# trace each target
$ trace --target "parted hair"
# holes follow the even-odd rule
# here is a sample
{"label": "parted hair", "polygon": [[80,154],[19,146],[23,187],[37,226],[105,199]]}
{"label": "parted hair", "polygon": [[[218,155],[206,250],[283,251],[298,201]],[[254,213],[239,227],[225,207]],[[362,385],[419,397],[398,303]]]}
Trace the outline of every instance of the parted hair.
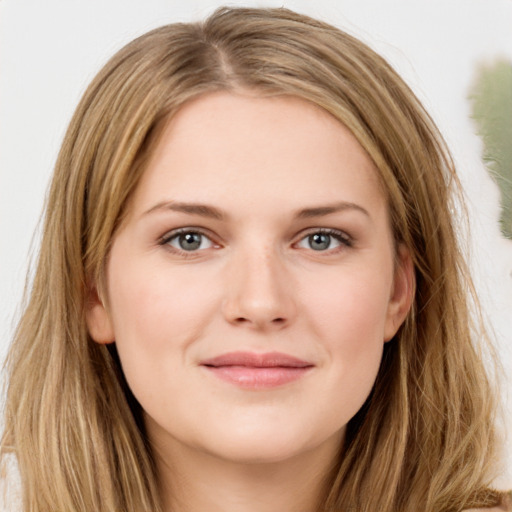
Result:
{"label": "parted hair", "polygon": [[25,306],[8,356],[3,452],[14,451],[20,469],[25,510],[32,512],[125,511],[162,512],[158,480],[139,405],[126,385],[115,348],[92,342],[84,319],[91,286],[103,287],[105,264],[112,240],[165,125],[186,102],[210,92],[248,89],[262,96],[294,96],[318,105],[348,127],[375,164],[387,198],[394,238],[409,249],[415,267],[416,287],[413,308],[393,340],[387,343],[375,385],[365,404],[348,425],[346,439],[319,512],[456,512],[467,508],[497,505],[501,496],[491,488],[496,443],[494,429],[495,393],[481,361],[485,337],[474,323],[478,309],[454,228],[454,195],[460,188],[451,158],[442,137],[415,95],[385,60],[360,41],[330,25],[285,9],[220,8],[202,23],[176,23],[153,30],[125,46],[102,69],[85,92],[70,123],[58,157],[46,205],[41,246]]}

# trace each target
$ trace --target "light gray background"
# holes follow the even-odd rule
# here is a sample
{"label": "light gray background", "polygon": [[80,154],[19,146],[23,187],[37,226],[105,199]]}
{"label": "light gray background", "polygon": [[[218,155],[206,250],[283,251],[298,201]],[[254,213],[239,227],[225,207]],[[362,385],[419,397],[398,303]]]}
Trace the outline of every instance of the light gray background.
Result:
{"label": "light gray background", "polygon": [[[128,41],[152,28],[170,22],[202,19],[221,3],[210,0],[183,1],[141,0],[0,0],[0,358],[5,354],[12,332],[23,288],[31,244],[43,204],[50,174],[68,121],[85,87],[108,57]],[[504,56],[512,61],[512,0],[362,0],[270,1],[258,2],[229,2],[230,5],[284,6],[328,21],[363,39],[390,61],[416,92],[441,128],[455,157],[467,195],[471,218],[470,259],[478,291],[495,334],[500,356],[508,379],[503,390],[507,426],[512,425],[512,242],[501,238],[497,222],[499,214],[499,192],[481,164],[482,143],[474,133],[467,96],[478,63]],[[497,485],[512,488],[512,433],[503,452],[506,470]],[[32,253],[37,253],[37,233],[32,246]]]}

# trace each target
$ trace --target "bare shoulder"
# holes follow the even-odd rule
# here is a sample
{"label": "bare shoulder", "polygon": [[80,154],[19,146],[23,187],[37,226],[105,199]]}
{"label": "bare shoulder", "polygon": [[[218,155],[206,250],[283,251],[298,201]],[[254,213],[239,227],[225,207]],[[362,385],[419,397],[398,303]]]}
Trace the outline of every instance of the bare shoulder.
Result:
{"label": "bare shoulder", "polygon": [[466,509],[466,511],[464,512],[506,512],[510,509],[501,506],[499,507],[488,508],[470,509]]}
{"label": "bare shoulder", "polygon": [[512,504],[509,498],[505,496],[505,500],[502,504],[502,505],[491,508],[467,509],[465,512],[512,512]]}
{"label": "bare shoulder", "polygon": [[511,509],[505,505],[497,507],[489,508],[469,509],[468,510],[467,508],[465,512],[509,512]]}
{"label": "bare shoulder", "polygon": [[19,475],[18,467],[15,455],[11,454],[5,454],[0,456],[0,511],[5,512],[7,511],[12,512],[21,511],[21,483]]}

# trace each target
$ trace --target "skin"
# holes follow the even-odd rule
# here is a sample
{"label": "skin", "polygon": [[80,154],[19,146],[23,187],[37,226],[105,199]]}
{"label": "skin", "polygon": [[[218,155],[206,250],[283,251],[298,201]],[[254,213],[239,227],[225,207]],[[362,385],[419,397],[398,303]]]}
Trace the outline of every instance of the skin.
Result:
{"label": "skin", "polygon": [[[414,286],[412,264],[407,250],[394,244],[388,218],[388,208],[372,162],[349,131],[325,111],[302,100],[288,97],[262,98],[243,90],[239,93],[210,93],[185,105],[170,122],[130,203],[127,218],[114,237],[107,265],[107,290],[103,301],[95,294],[86,318],[92,338],[99,343],[116,342],[126,379],[143,408],[149,439],[154,449],[166,507],[175,511],[312,511],[316,508],[343,441],[346,424],[364,403],[375,380],[385,343],[392,339],[410,308]],[[278,351],[311,363],[311,369],[294,382],[263,389],[247,389],[223,380],[201,366],[203,360],[237,350],[255,353]],[[185,251],[175,229],[204,232],[199,249]],[[321,229],[335,230],[320,248],[311,237]],[[211,211],[182,205],[206,205],[220,215],[211,216]]]}

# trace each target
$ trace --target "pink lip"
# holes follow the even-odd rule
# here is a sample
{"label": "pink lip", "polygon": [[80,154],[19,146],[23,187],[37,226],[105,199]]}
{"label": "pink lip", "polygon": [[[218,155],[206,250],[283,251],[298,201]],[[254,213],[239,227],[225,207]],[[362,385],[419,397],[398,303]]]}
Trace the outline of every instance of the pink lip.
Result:
{"label": "pink lip", "polygon": [[231,352],[200,362],[202,366],[219,378],[246,389],[262,389],[280,386],[299,379],[315,366],[311,363],[286,354],[275,352],[261,354],[246,352]]}

